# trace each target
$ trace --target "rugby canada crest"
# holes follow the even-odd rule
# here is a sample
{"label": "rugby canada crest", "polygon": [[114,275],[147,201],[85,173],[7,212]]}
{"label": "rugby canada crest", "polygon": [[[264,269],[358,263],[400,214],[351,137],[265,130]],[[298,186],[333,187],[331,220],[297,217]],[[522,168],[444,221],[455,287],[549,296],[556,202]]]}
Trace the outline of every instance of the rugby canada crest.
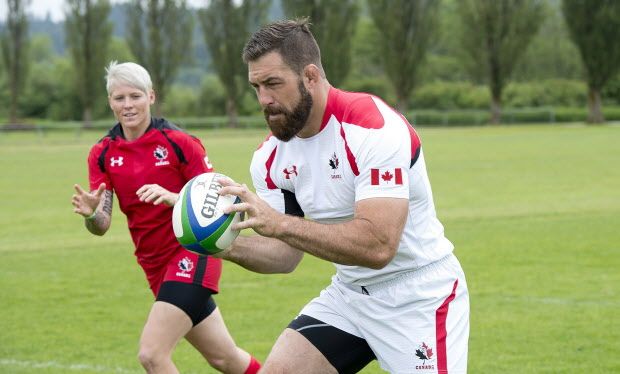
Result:
{"label": "rugby canada crest", "polygon": [[192,276],[188,273],[193,269],[194,265],[192,261],[187,257],[182,258],[178,263],[178,267],[181,271],[176,273],[176,276],[187,278],[189,278]]}
{"label": "rugby canada crest", "polygon": [[418,359],[422,361],[421,364],[419,361],[415,366],[416,370],[435,370],[435,364],[436,358],[432,348],[424,342],[416,348],[415,353]]}
{"label": "rugby canada crest", "polygon": [[331,178],[332,179],[342,179],[342,175],[338,173],[339,164],[339,160],[336,153],[334,152],[332,156],[329,160],[329,165],[332,171]]}
{"label": "rugby canada crest", "polygon": [[157,161],[156,161],[155,165],[157,166],[161,166],[170,164],[171,163],[167,160],[168,156],[168,150],[165,146],[158,145],[154,151],[153,154]]}

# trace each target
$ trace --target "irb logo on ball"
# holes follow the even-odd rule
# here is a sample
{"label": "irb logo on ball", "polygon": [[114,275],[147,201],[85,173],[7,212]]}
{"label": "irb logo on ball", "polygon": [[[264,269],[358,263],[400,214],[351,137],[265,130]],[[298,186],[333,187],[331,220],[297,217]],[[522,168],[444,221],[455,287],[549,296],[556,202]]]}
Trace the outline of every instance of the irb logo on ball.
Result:
{"label": "irb logo on ball", "polygon": [[224,214],[223,209],[240,201],[238,197],[232,195],[222,196],[218,193],[222,186],[217,180],[227,176],[217,173],[205,173],[195,177],[187,182],[180,192],[179,197],[174,206],[172,220],[174,233],[178,241],[184,248],[201,255],[214,254],[227,248],[238,235],[239,231],[230,229],[231,224],[241,220],[241,216],[235,212]]}

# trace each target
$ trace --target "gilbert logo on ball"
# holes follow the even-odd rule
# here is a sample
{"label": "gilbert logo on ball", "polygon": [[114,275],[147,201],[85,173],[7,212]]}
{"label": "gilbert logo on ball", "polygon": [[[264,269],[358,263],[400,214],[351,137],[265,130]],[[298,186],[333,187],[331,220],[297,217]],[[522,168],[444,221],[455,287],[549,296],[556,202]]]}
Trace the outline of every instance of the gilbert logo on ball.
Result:
{"label": "gilbert logo on ball", "polygon": [[174,206],[172,220],[174,233],[180,244],[185,248],[200,255],[205,255],[217,253],[227,248],[240,232],[229,228],[232,224],[241,220],[241,215],[235,212],[224,214],[223,209],[233,204],[240,202],[239,198],[232,195],[222,196],[218,193],[222,186],[218,183],[218,179],[226,176],[218,173],[205,173],[195,177],[186,183],[180,192],[179,197]]}

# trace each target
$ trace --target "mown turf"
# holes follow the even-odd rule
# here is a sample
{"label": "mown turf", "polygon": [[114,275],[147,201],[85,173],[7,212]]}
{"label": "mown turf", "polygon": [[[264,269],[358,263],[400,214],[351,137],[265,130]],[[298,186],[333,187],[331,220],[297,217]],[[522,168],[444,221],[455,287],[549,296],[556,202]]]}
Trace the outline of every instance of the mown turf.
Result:
{"label": "mown turf", "polygon": [[[620,373],[620,270],[620,126],[512,126],[420,130],[438,213],[465,269],[471,296],[471,328],[469,366],[470,373]],[[83,227],[83,221],[72,213],[70,201],[73,183],[86,184],[86,156],[89,148],[102,134],[65,132],[41,135],[29,133],[0,133],[0,190],[3,196],[0,212],[0,373],[141,373],[136,356],[139,335],[152,299],[141,271],[136,263],[124,218],[115,204],[112,229],[103,237],[93,237]],[[333,265],[307,256],[297,270],[291,275],[258,275],[226,263],[221,294],[215,298],[237,343],[264,360],[277,336],[299,309],[325,286],[334,270]],[[193,132],[202,139],[217,170],[249,184],[248,164],[251,154],[265,135],[261,130],[220,130]],[[182,373],[214,373],[187,343],[181,343],[174,357]],[[376,362],[363,372],[382,373]]]}

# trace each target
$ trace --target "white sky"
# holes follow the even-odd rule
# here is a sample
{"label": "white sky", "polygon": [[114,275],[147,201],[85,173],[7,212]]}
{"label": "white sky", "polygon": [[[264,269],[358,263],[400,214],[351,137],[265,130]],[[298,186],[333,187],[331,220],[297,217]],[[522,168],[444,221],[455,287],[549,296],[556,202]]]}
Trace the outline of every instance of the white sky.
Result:
{"label": "white sky", "polygon": [[[65,0],[30,0],[30,4],[27,8],[27,13],[37,18],[45,18],[48,13],[51,15],[51,19],[58,22],[64,18],[65,6]],[[7,2],[3,0],[0,0],[0,22],[6,22],[7,6]],[[187,3],[192,6],[200,6],[205,4],[205,0],[188,0]],[[120,3],[125,2],[128,0],[111,0],[112,3]]]}

